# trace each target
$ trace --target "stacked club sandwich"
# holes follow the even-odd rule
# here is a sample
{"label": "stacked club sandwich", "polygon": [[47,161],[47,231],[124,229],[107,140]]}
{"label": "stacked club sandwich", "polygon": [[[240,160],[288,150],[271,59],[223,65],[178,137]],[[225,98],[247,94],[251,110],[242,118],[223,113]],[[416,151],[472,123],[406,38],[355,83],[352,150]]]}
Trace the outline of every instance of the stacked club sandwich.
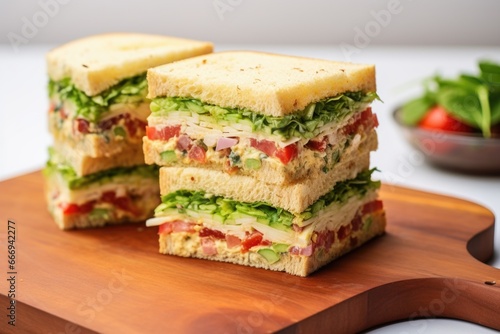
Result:
{"label": "stacked club sandwich", "polygon": [[381,201],[377,197],[379,182],[371,180],[370,153],[377,148],[377,117],[371,112],[370,103],[377,98],[374,66],[353,64],[251,52],[226,52],[200,56],[148,70],[149,96],[152,100],[144,146],[146,163],[160,165],[160,184],[162,202],[155,210],[155,217],[147,221],[147,226],[159,226],[160,253],[223,261],[281,271],[303,277],[385,231],[385,215]]}
{"label": "stacked club sandwich", "polygon": [[148,68],[190,57],[212,52],[212,45],[208,43],[161,36],[136,34],[107,34],[88,37],[61,46],[47,53],[50,104],[49,127],[54,139],[54,145],[49,151],[49,160],[44,171],[46,179],[46,197],[49,209],[60,229],[82,228],[129,222],[143,221],[152,215],[154,208],[159,204],[158,168],[144,164],[142,141],[149,112],[149,101],[146,97],[147,93],[146,72]]}

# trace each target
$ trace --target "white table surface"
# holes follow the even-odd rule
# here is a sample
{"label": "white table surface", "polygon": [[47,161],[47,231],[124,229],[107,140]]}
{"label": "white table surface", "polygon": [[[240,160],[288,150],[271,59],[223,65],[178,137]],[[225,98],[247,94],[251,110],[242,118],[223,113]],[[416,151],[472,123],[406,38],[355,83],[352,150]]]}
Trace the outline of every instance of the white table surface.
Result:
{"label": "white table surface", "polygon": [[[476,202],[490,209],[496,216],[500,216],[500,176],[487,177],[458,174],[436,169],[419,159],[417,153],[406,143],[391,117],[392,110],[402,102],[420,92],[419,80],[438,72],[445,75],[454,75],[461,71],[476,72],[477,59],[487,58],[500,61],[500,48],[477,48],[369,47],[352,56],[351,61],[376,64],[378,92],[384,103],[376,102],[373,107],[378,116],[380,124],[378,130],[380,141],[378,152],[372,153],[372,166],[376,166],[382,171],[377,175],[381,179],[399,185],[459,197]],[[47,157],[47,147],[52,143],[47,128],[47,104],[44,53],[50,49],[50,45],[25,45],[17,53],[8,45],[0,45],[0,153],[0,180],[42,168]],[[370,333],[498,333],[491,329],[461,321],[444,319],[424,319],[413,321],[405,321],[371,330]],[[217,47],[217,51],[232,49],[247,49],[339,60],[347,60],[338,45],[318,46],[223,45]],[[496,228],[495,238],[495,257],[488,263],[500,268],[500,228]]]}

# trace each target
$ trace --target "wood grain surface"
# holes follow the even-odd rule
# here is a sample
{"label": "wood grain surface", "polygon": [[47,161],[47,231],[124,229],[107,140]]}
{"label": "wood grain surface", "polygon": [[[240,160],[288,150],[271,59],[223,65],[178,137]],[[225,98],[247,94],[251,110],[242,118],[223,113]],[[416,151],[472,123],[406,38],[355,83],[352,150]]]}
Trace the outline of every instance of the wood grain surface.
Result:
{"label": "wood grain surface", "polygon": [[466,201],[384,184],[381,192],[388,218],[387,233],[306,278],[230,264],[158,254],[157,228],[146,228],[142,224],[63,232],[59,230],[46,211],[42,191],[43,186],[41,172],[36,172],[0,182],[0,249],[2,274],[7,273],[7,219],[16,223],[16,328],[7,325],[8,283],[5,278],[1,279],[0,295],[1,315],[0,332],[17,333],[250,333],[272,332],[293,333],[332,333],[357,332],[388,322],[421,318],[444,317],[462,319],[500,330],[500,270],[483,264],[493,253],[494,217],[487,209]]}

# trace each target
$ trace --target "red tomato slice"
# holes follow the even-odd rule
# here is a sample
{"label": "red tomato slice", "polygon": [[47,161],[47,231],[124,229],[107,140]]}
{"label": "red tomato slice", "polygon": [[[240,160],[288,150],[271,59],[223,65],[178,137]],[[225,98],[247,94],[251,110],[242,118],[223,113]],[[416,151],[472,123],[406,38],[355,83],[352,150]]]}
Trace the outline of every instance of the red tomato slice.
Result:
{"label": "red tomato slice", "polygon": [[139,216],[141,214],[141,210],[135,206],[131,199],[128,197],[118,197],[114,200],[113,204],[117,207],[122,210],[130,213],[135,216]]}
{"label": "red tomato slice", "polygon": [[277,158],[284,164],[286,165],[298,155],[298,150],[296,142],[276,151],[275,156]]}
{"label": "red tomato slice", "polygon": [[348,235],[350,232],[349,225],[342,225],[337,232],[337,237],[339,241],[341,241],[345,239]]}
{"label": "red tomato slice", "polygon": [[470,127],[469,125],[465,124],[449,115],[449,114],[443,107],[439,106],[435,106],[429,110],[422,120],[419,122],[418,126],[422,128],[447,132],[456,132],[469,133],[474,132],[474,128]]}
{"label": "red tomato slice", "polygon": [[95,201],[91,201],[84,204],[80,205],[79,205],[72,203],[65,203],[61,204],[61,207],[65,215],[72,214],[84,214],[89,212],[92,211],[93,207],[94,207]]}
{"label": "red tomato slice", "polygon": [[[376,114],[372,114],[373,126],[375,128],[377,128],[379,126],[379,122]],[[371,109],[370,110],[371,112]]]}
{"label": "red tomato slice", "polygon": [[353,232],[359,230],[361,227],[363,222],[360,216],[361,215],[356,215],[351,222],[351,227]]}
{"label": "red tomato slice", "polygon": [[68,203],[64,203],[60,205],[64,214],[72,214],[79,213],[79,206],[76,204]]}
{"label": "red tomato slice", "polygon": [[279,159],[283,164],[286,164],[296,157],[298,153],[297,143],[291,144],[281,149],[277,149],[275,143],[271,141],[265,140],[261,140],[259,141],[255,139],[251,138],[250,141],[250,146],[257,149],[261,151],[270,157],[275,157]]}
{"label": "red tomato slice", "polygon": [[[68,116],[65,111],[63,107],[61,106],[59,106],[58,113],[59,113],[59,117],[63,120],[67,118]],[[56,108],[56,104],[52,103],[49,106],[49,113],[54,112]]]}
{"label": "red tomato slice", "polygon": [[142,121],[138,119],[132,119],[129,118],[125,119],[125,125],[130,136],[132,137],[136,136],[137,132],[142,129],[143,130],[145,129],[147,125]]}
{"label": "red tomato slice", "polygon": [[241,244],[242,246],[242,250],[243,252],[247,251],[253,247],[259,245],[262,241],[263,237],[261,233],[257,232],[254,232],[254,233],[248,236],[243,240]]}
{"label": "red tomato slice", "polygon": [[101,200],[104,202],[109,203],[113,203],[116,197],[115,192],[113,191],[107,191],[101,195]]}
{"label": "red tomato slice", "polygon": [[107,119],[100,122],[99,123],[99,128],[103,130],[108,130],[110,129],[120,121],[121,119],[126,118],[130,115],[126,114],[120,114],[118,115]]}
{"label": "red tomato slice", "polygon": [[321,141],[311,140],[304,146],[307,148],[315,151],[324,152],[325,150],[327,145],[326,142],[327,137],[324,137]]}
{"label": "red tomato slice", "polygon": [[365,215],[374,212],[379,211],[383,209],[383,202],[380,200],[374,200],[374,201],[367,203],[363,206],[362,211],[362,215]]}
{"label": "red tomato slice", "polygon": [[358,132],[360,127],[362,126],[368,129],[371,129],[378,126],[378,121],[377,116],[372,113],[372,109],[369,107],[362,112],[356,116],[357,118],[353,123],[346,125],[343,129],[344,134],[348,135],[352,135]]}
{"label": "red tomato slice", "polygon": [[89,133],[90,131],[89,129],[90,125],[88,121],[84,119],[80,118],[79,118],[77,119],[76,120],[76,127],[78,131],[79,132],[85,134]]}
{"label": "red tomato slice", "polygon": [[173,137],[177,136],[177,138],[180,134],[180,130],[181,126],[177,125],[178,126],[167,126],[159,129],[154,127],[151,127],[147,126],[146,129],[146,134],[149,139],[154,140],[161,140],[166,141]]}
{"label": "red tomato slice", "polygon": [[226,237],[224,233],[220,231],[211,229],[204,227],[206,228],[201,229],[199,233],[199,236],[202,237],[212,237],[216,239],[225,239]]}
{"label": "red tomato slice", "polygon": [[113,204],[115,206],[120,209],[124,211],[126,211],[136,216],[140,215],[141,213],[140,209],[137,208],[129,197],[116,197],[116,196],[115,192],[111,191],[110,191],[103,193],[101,196],[101,201],[104,202]]}
{"label": "red tomato slice", "polygon": [[274,142],[266,140],[261,140],[259,141],[251,137],[250,142],[251,147],[255,148],[261,151],[270,157],[274,157],[274,155],[276,151],[276,146]]}

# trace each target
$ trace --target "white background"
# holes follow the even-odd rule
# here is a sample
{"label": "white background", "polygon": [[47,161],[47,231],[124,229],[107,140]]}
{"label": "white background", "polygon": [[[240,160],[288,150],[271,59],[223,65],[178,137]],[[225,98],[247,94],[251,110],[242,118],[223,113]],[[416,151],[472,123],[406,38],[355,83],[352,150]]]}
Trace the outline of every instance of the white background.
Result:
{"label": "white background", "polygon": [[[417,159],[416,153],[403,139],[391,117],[391,113],[396,106],[419,91],[418,81],[437,72],[447,75],[454,75],[461,71],[475,71],[476,61],[484,57],[500,61],[500,1],[490,0],[468,1],[390,0],[362,1],[229,0],[211,1],[137,1],[57,0],[35,1],[1,0],[0,5],[0,163],[0,180],[41,168],[47,156],[46,149],[52,142],[47,130],[46,114],[47,102],[45,87],[47,81],[43,54],[57,44],[89,34],[113,31],[127,31],[157,33],[213,41],[217,50],[236,49],[251,49],[331,59],[376,63],[378,91],[385,103],[375,103],[374,109],[380,120],[380,149],[372,155],[373,165],[380,169],[379,177],[397,184],[469,199],[484,205],[500,217],[500,177],[485,177],[457,174],[436,169]],[[378,333],[488,333],[494,331],[460,321],[426,319],[416,322],[403,322],[372,331]],[[496,230],[496,255],[490,263],[499,268],[500,227]],[[397,11],[388,12],[391,6],[398,3]],[[223,11],[221,3],[230,6]],[[12,38],[17,38],[17,43],[11,43]]]}
{"label": "white background", "polygon": [[[374,0],[370,1],[354,0],[152,0],[123,0],[117,1],[101,0],[1,0],[0,5],[0,44],[9,42],[7,32],[20,34],[26,19],[31,22],[37,21],[41,26],[29,42],[59,43],[90,34],[114,31],[130,31],[165,34],[212,41],[216,43],[289,44],[329,44],[352,43],[356,27],[363,29],[367,23],[373,19],[373,14],[399,3],[399,13],[394,15],[380,34],[372,40],[372,45],[500,45],[500,2],[496,0]],[[49,12],[49,18],[45,24],[40,11]]]}

